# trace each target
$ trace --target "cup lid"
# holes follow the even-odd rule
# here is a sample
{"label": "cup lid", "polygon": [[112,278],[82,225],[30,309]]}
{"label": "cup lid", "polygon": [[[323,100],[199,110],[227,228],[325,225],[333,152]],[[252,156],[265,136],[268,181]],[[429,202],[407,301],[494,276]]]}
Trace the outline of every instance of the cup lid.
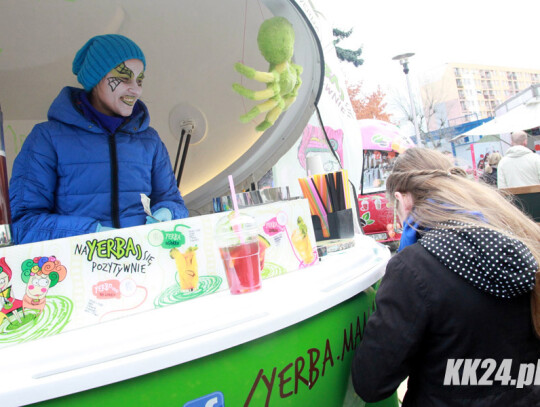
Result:
{"label": "cup lid", "polygon": [[216,234],[220,235],[233,233],[244,232],[251,232],[257,229],[257,225],[255,219],[251,216],[245,213],[238,211],[231,211],[221,218],[218,221],[216,225]]}

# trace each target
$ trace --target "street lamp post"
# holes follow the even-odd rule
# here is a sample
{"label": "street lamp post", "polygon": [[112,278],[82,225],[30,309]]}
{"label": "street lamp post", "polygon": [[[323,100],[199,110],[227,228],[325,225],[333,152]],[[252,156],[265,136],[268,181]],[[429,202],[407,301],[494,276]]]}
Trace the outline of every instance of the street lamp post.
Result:
{"label": "street lamp post", "polygon": [[411,107],[411,111],[412,113],[414,126],[417,145],[420,145],[420,135],[415,105],[408,75],[409,71],[408,63],[408,59],[416,54],[413,53],[407,53],[401,54],[396,56],[391,59],[398,60],[403,67],[403,72],[405,73],[407,85]]}

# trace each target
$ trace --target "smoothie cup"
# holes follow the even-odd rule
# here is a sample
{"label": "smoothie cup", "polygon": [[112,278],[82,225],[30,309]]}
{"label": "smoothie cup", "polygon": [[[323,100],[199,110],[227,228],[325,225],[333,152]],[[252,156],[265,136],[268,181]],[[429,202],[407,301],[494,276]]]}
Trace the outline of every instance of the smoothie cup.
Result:
{"label": "smoothie cup", "polygon": [[216,240],[224,266],[230,291],[233,295],[257,291],[261,286],[259,255],[258,229],[255,220],[250,216],[241,212],[233,211],[220,219],[217,224],[216,229]]}

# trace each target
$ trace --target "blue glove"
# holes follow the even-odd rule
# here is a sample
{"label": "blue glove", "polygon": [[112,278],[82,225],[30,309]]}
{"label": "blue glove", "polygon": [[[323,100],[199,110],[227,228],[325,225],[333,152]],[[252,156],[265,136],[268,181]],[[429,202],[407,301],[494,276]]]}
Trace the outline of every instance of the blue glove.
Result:
{"label": "blue glove", "polygon": [[102,226],[100,222],[99,221],[96,228],[96,232],[101,232],[113,230],[116,228],[110,227]]}
{"label": "blue glove", "polygon": [[172,220],[172,213],[169,209],[165,208],[161,208],[154,212],[154,213],[152,217],[148,216],[146,218],[146,224],[151,224],[159,222],[163,222]]}
{"label": "blue glove", "polygon": [[417,222],[415,222],[411,216],[408,216],[405,222],[404,221],[403,229],[398,249],[398,252],[402,250],[406,247],[415,243],[416,243],[419,237],[418,230],[419,226]]}

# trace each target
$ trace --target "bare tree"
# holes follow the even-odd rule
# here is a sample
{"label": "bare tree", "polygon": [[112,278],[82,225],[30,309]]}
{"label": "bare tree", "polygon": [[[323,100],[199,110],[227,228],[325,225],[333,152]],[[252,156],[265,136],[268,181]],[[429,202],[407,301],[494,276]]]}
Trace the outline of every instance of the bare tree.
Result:
{"label": "bare tree", "polygon": [[[444,107],[445,93],[443,87],[436,84],[429,84],[422,87],[421,91],[422,107],[415,99],[415,107],[421,142],[427,148],[431,142],[432,147],[436,148],[441,146],[444,132],[445,131],[441,131],[441,137],[435,138],[430,131],[444,129],[448,127],[448,118]],[[409,97],[397,91],[393,93],[390,103],[392,107],[401,113],[401,118],[414,124],[414,120]]]}

